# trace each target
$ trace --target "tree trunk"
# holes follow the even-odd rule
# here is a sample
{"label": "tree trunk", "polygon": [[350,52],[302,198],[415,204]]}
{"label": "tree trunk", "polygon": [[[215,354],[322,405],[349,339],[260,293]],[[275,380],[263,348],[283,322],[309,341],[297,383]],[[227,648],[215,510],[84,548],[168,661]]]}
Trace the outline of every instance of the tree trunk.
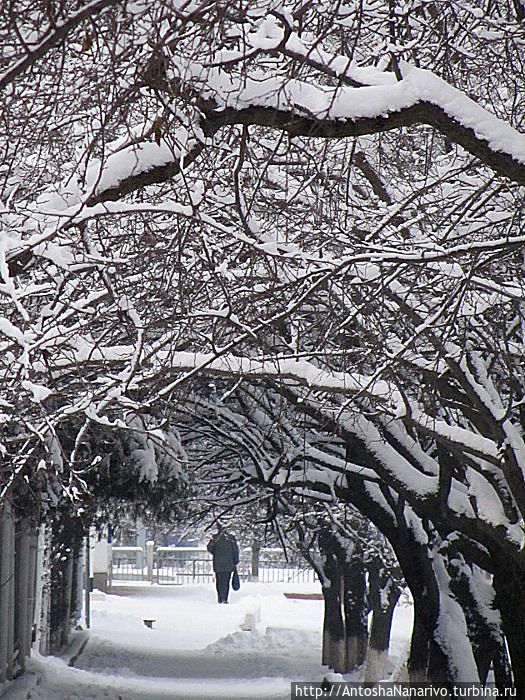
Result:
{"label": "tree trunk", "polygon": [[35,569],[35,587],[34,594],[35,600],[34,613],[32,622],[35,627],[34,644],[34,648],[44,655],[46,651],[45,636],[45,628],[42,621],[46,619],[45,611],[47,603],[46,596],[46,582],[48,578],[48,560],[46,548],[48,529],[46,526],[41,525],[39,529],[35,544],[36,548]]}
{"label": "tree trunk", "polygon": [[330,587],[323,587],[324,605],[323,644],[322,663],[337,672],[341,673],[345,673],[345,631],[342,610],[341,592],[342,582],[341,576],[336,576],[336,572],[332,572],[330,579]]}
{"label": "tree trunk", "polygon": [[426,545],[414,541],[412,537],[399,538],[394,547],[396,554],[414,601],[414,616],[412,636],[410,646],[410,652],[407,665],[410,682],[430,682],[441,683],[450,679],[443,666],[444,660],[440,654],[434,639],[436,633],[439,610],[439,589],[430,559],[430,554]]}
{"label": "tree trunk", "polygon": [[414,615],[409,657],[407,663],[408,674],[410,682],[416,683],[428,681],[429,645],[430,643],[427,627],[423,617],[418,611],[424,603],[414,600]]}
{"label": "tree trunk", "polygon": [[400,589],[397,581],[392,578],[387,570],[382,570],[379,566],[369,566],[369,600],[372,610],[372,621],[366,658],[364,682],[377,682],[383,680],[387,674],[387,664],[393,614],[400,595]]}
{"label": "tree trunk", "polygon": [[343,570],[340,561],[340,544],[329,527],[321,530],[318,537],[318,544],[324,560],[323,569],[324,580],[323,585],[324,607],[323,640],[322,663],[337,672],[344,673],[346,663],[345,630],[342,608]]}
{"label": "tree trunk", "polygon": [[[472,646],[468,633],[468,625],[465,611],[450,589],[451,579],[446,566],[446,556],[439,551],[443,544],[437,537],[435,549],[425,547],[417,552],[420,556],[419,560],[421,576],[420,582],[412,581],[415,609],[415,624],[424,629],[421,642],[424,649],[424,637],[427,638],[426,648],[428,661],[427,666],[427,680],[433,683],[450,685],[458,682],[479,683],[479,677]],[[418,571],[417,562],[413,561],[412,572]],[[414,642],[411,649],[416,653]]]}
{"label": "tree trunk", "polygon": [[0,508],[0,682],[11,679],[13,675],[14,635],[14,608],[15,532],[14,518],[10,504],[6,502]]}
{"label": "tree trunk", "polygon": [[59,650],[68,642],[71,629],[72,604],[76,591],[74,585],[74,562],[81,546],[83,533],[79,522],[68,517],[67,513],[62,513],[61,519],[53,524],[52,545],[50,617],[50,651],[55,652]]}
{"label": "tree trunk", "polygon": [[367,651],[365,665],[364,682],[375,683],[385,679],[387,674],[387,669],[389,645],[393,613],[395,606],[395,605],[386,610],[382,609],[373,611],[369,645]]}
{"label": "tree trunk", "polygon": [[252,540],[251,553],[251,578],[254,582],[259,580],[259,566],[260,558],[261,542],[257,539]]}
{"label": "tree trunk", "polygon": [[76,538],[72,549],[73,563],[73,575],[70,612],[71,625],[74,627],[80,622],[82,613],[84,580],[84,568],[83,541]]}
{"label": "tree trunk", "polygon": [[500,644],[496,654],[493,658],[493,668],[496,687],[502,690],[512,685],[513,683],[512,669],[510,663],[509,657],[503,640],[503,644]]}
{"label": "tree trunk", "polygon": [[[460,552],[455,552],[452,561],[449,565],[451,572],[451,590],[464,611],[473,652],[481,683],[486,684],[491,665],[493,667],[497,684],[501,687],[507,687],[511,682],[511,675],[503,635],[499,625],[494,620],[493,608],[492,604],[495,597],[494,588],[481,570],[466,563],[463,559]],[[473,587],[477,594],[473,595]]]}
{"label": "tree trunk", "polygon": [[365,662],[368,639],[366,585],[366,577],[362,557],[357,555],[352,557],[350,563],[344,563],[344,611],[346,646],[346,657],[345,672],[353,671]]}
{"label": "tree trunk", "polygon": [[29,611],[31,582],[30,537],[31,533],[30,524],[27,519],[23,518],[17,523],[15,554],[15,644],[17,663],[17,671],[21,672],[25,671],[25,661],[30,652],[31,632],[29,625],[30,615]]}
{"label": "tree trunk", "polygon": [[29,545],[29,569],[28,592],[28,601],[29,601],[27,613],[28,617],[27,622],[28,636],[27,640],[28,648],[28,654],[30,654],[33,643],[36,637],[36,627],[35,623],[37,607],[37,575],[38,553],[38,544],[39,530],[35,524],[31,529]]}
{"label": "tree trunk", "polygon": [[510,657],[514,683],[518,691],[518,696],[525,694],[525,571],[509,557],[504,556],[501,552],[493,553],[494,567],[493,583],[496,593],[496,604],[501,614],[503,631],[506,639]]}

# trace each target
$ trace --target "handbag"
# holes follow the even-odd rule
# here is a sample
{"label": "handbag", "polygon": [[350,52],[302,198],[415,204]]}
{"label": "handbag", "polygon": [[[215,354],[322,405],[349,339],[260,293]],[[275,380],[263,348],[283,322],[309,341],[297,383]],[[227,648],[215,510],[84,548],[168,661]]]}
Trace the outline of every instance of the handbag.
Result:
{"label": "handbag", "polygon": [[236,568],[233,570],[232,583],[232,589],[237,592],[240,588],[240,580],[239,575]]}

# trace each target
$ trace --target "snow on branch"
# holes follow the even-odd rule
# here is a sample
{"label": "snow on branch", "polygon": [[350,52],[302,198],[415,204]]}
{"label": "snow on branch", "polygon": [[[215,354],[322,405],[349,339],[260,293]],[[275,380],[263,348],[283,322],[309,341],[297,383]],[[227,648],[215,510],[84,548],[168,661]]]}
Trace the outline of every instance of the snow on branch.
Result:
{"label": "snow on branch", "polygon": [[91,196],[86,201],[87,206],[93,206],[101,202],[116,201],[128,194],[149,185],[165,182],[178,174],[198,157],[204,145],[195,137],[190,136],[186,129],[181,129],[185,134],[184,144],[181,143],[180,150],[171,148],[164,144],[158,145],[154,143],[146,142],[111,155],[100,170],[100,177]]}
{"label": "snow on branch", "polygon": [[[104,160],[94,160],[87,169],[83,186],[73,182],[51,188],[40,195],[31,207],[32,227],[39,231],[24,240],[12,241],[6,257],[10,275],[15,276],[28,267],[34,255],[48,255],[60,266],[65,262],[59,259],[66,255],[65,265],[72,262],[71,255],[63,248],[54,248],[49,243],[61,230],[85,220],[81,213],[86,210],[93,216],[110,213],[111,205],[101,208],[102,203],[116,201],[128,194],[149,185],[166,181],[181,173],[200,153],[203,147],[202,134],[196,122],[192,127],[179,126],[172,135],[172,144],[144,141],[118,147],[118,142],[110,147],[110,154]],[[172,204],[172,212],[191,214],[191,208]]]}
{"label": "snow on branch", "polygon": [[283,130],[294,136],[312,136],[326,138],[341,138],[376,133],[418,124],[427,124],[434,127],[499,173],[521,184],[525,184],[525,135],[521,133],[430,71],[402,64],[403,80],[393,84],[352,87],[346,86],[328,87],[293,79],[271,76],[241,77],[229,76],[217,70],[194,65],[192,69],[193,77],[200,83],[201,106],[213,131],[225,124],[241,124],[267,126]]}
{"label": "snow on branch", "polygon": [[107,8],[122,2],[122,0],[93,0],[77,11],[64,21],[56,24],[50,25],[35,44],[34,48],[28,51],[24,57],[19,59],[0,75],[0,89],[4,88],[14,81],[19,76],[42,58],[52,49],[62,42],[74,28],[78,26],[82,21]]}
{"label": "snow on branch", "polygon": [[[305,360],[287,359],[280,360],[274,359],[268,361],[236,356],[230,354],[219,357],[215,354],[195,352],[179,352],[169,358],[171,369],[183,371],[202,371],[208,374],[224,376],[240,375],[248,379],[257,379],[268,378],[293,381],[316,391],[354,396],[366,393],[366,395],[387,405],[386,411],[392,413],[395,418],[406,419],[425,433],[439,439],[447,444],[488,460],[498,461],[498,447],[494,441],[459,426],[451,426],[426,414],[414,404],[411,408],[410,415],[406,416],[406,399],[400,395],[397,389],[384,380],[378,380],[371,384],[369,378],[356,373],[342,372],[328,372]],[[173,389],[173,384],[168,384],[159,391],[159,395],[168,395]]]}

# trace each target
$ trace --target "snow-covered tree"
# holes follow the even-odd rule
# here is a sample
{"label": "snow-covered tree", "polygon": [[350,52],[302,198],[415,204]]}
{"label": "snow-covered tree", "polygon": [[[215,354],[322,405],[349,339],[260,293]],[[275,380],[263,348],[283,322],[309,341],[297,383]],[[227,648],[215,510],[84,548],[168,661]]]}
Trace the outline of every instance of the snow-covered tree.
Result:
{"label": "snow-covered tree", "polygon": [[[256,478],[282,489],[288,484],[349,500],[388,536],[409,583],[408,563],[418,562],[411,580],[431,582],[416,601],[416,616],[423,615],[413,646],[414,678],[433,670],[453,680],[473,680],[479,668],[467,643],[458,669],[446,617],[455,612],[466,641],[477,601],[479,617],[494,628],[491,606],[498,608],[516,682],[525,685],[525,623],[514,614],[525,598],[522,552],[525,487],[523,424],[523,187],[525,180],[523,5],[513,0],[496,0],[478,8],[463,0],[327,2],[140,0],[47,1],[10,4],[0,10],[0,86],[2,90],[0,198],[0,387],[2,475],[0,499],[13,498],[26,481],[57,485],[57,497],[76,500],[82,493],[69,489],[69,475],[99,466],[78,462],[82,440],[93,424],[125,430],[130,415],[151,415],[145,432],[154,436],[172,412],[191,411],[190,384],[203,372],[227,384],[223,392],[250,403],[252,425],[270,415],[287,447],[301,444],[285,412],[309,422],[319,437],[309,441],[306,469],[287,453],[287,463],[258,463]],[[462,606],[453,590],[456,546],[472,572],[478,566],[493,575],[493,595]],[[259,386],[264,386],[279,409],[253,414]],[[60,440],[73,420],[78,435]]]}

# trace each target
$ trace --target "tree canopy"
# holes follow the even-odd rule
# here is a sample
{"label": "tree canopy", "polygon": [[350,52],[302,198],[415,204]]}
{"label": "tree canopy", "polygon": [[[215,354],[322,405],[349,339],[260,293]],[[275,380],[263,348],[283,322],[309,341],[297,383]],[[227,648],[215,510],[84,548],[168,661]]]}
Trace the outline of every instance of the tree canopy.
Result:
{"label": "tree canopy", "polygon": [[[523,228],[525,169],[524,5],[517,0],[495,0],[479,7],[462,0],[246,1],[21,0],[0,9],[0,65],[2,161],[0,168],[0,342],[1,498],[9,497],[20,483],[45,475],[70,497],[72,484],[82,492],[83,470],[98,464],[84,447],[93,425],[118,431],[132,428],[158,442],[178,428],[204,430],[243,458],[239,478],[260,481],[273,490],[293,488],[355,504],[384,531],[402,560],[402,531],[431,555],[440,598],[435,620],[456,605],[447,580],[456,557],[492,573],[509,648],[516,664],[525,639],[525,627],[513,632],[503,601],[510,580],[523,597],[523,518],[525,514]],[[458,679],[442,623],[432,641],[449,657],[449,672]],[[524,663],[514,672],[525,683]]]}

